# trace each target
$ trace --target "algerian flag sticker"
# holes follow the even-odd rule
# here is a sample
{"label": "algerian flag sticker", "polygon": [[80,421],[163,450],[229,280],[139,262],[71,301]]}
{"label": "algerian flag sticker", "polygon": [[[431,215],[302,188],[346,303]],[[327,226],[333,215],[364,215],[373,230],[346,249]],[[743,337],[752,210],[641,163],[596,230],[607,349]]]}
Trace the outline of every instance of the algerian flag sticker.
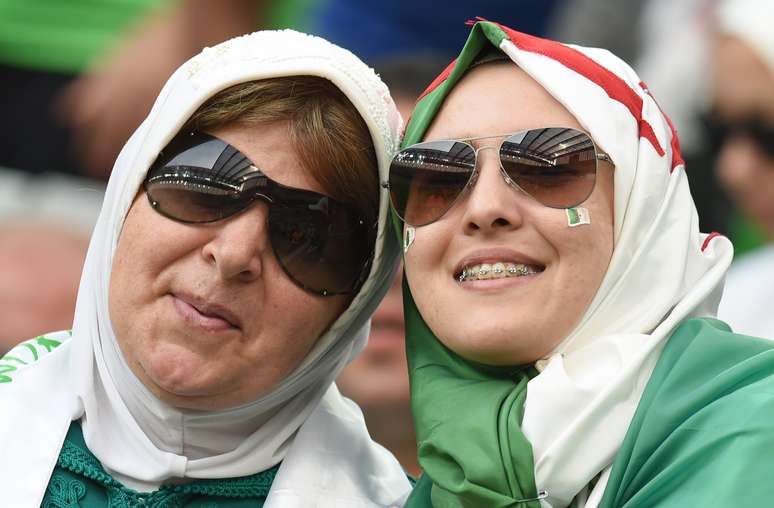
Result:
{"label": "algerian flag sticker", "polygon": [[574,207],[572,208],[567,208],[566,210],[568,222],[568,227],[574,227],[585,224],[590,224],[590,213],[586,208],[582,207]]}

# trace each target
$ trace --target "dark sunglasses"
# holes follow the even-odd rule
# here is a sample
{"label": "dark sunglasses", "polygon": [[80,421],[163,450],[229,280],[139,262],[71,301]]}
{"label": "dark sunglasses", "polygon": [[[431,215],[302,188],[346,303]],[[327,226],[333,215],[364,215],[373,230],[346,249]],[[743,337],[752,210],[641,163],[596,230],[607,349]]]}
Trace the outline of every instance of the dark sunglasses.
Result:
{"label": "dark sunglasses", "polygon": [[[606,154],[599,153],[590,137],[586,133],[570,128],[538,128],[512,134],[452,140],[429,141],[413,145],[400,151],[392,160],[387,186],[390,190],[392,206],[406,224],[417,227],[431,223],[441,218],[464,192],[475,184],[478,175],[477,158],[480,149],[497,148],[502,176],[509,185],[524,192],[546,206],[554,208],[570,208],[583,203],[591,194],[595,185],[598,159],[613,163]],[[468,142],[497,137],[503,137],[500,147],[475,147]]]}
{"label": "dark sunglasses", "polygon": [[366,224],[365,220],[346,206],[327,196],[314,192],[285,186],[270,179],[236,148],[217,138],[203,133],[181,133],[167,145],[149,170],[143,185],[152,207],[159,213],[178,222],[195,224],[216,222],[232,216],[246,209],[259,199],[268,203],[268,232],[273,251],[280,265],[294,283],[305,290],[324,296],[352,293],[358,289],[367,275],[374,247],[367,239],[372,238],[373,225]]}
{"label": "dark sunglasses", "polygon": [[774,126],[760,118],[754,117],[736,121],[730,121],[726,120],[713,111],[703,115],[701,119],[710,142],[710,146],[719,149],[732,137],[743,137],[752,141],[769,157],[774,158]]}

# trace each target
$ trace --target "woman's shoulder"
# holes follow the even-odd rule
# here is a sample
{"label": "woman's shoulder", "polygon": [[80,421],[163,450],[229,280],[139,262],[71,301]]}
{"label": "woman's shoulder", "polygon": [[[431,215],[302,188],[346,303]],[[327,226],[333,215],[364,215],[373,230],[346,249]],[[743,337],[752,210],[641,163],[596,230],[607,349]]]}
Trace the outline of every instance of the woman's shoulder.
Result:
{"label": "woman's shoulder", "polygon": [[71,332],[68,330],[62,331],[54,332],[32,338],[19,343],[9,351],[4,356],[0,357],[0,385],[7,383],[12,383],[19,375],[23,371],[30,366],[37,365],[42,358],[48,355],[71,338]]}
{"label": "woman's shoulder", "polygon": [[722,321],[711,319],[695,319],[684,322],[671,336],[653,372],[613,466],[613,470],[601,507],[756,506],[768,504],[774,494],[774,486],[770,481],[774,466],[770,458],[774,445],[774,343],[767,340],[736,334]]}
{"label": "woman's shoulder", "polygon": [[79,411],[78,400],[73,390],[68,368],[70,363],[68,351],[72,351],[68,332],[43,335],[21,343],[0,359],[0,406],[2,410],[0,420],[0,448],[6,461],[0,461],[0,485],[14,487],[4,490],[3,506],[25,507],[40,506],[40,501],[71,421]]}

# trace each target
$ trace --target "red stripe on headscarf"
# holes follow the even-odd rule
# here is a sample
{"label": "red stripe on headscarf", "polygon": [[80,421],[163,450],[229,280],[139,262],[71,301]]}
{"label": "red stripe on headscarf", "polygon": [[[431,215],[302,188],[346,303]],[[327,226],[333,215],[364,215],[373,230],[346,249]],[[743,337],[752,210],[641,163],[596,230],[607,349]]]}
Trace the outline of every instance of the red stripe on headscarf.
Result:
{"label": "red stripe on headscarf", "polygon": [[671,131],[672,137],[671,145],[672,151],[672,163],[671,170],[674,170],[675,167],[684,163],[681,153],[679,138],[672,122],[668,115],[663,110],[653,96],[648,87],[645,83],[641,81],[640,86],[656,103],[665,119]]}
{"label": "red stripe on headscarf", "polygon": [[707,247],[709,243],[713,238],[718,237],[723,235],[717,232],[713,232],[707,236],[704,241],[701,248],[702,253]]}
{"label": "red stripe on headscarf", "polygon": [[[608,96],[624,105],[630,112],[638,124],[640,136],[648,140],[660,156],[665,156],[665,151],[660,144],[650,123],[642,117],[643,100],[627,83],[614,73],[579,51],[554,41],[537,37],[514,30],[498,23],[492,22],[506,33],[512,42],[521,50],[544,55],[558,62],[588,79],[605,90]],[[672,132],[672,139],[671,146],[673,153],[671,170],[683,163],[678,138],[672,121],[662,112]],[[456,62],[456,58],[444,70],[427,88],[417,99],[417,103],[434,90],[446,80],[453,69]],[[640,85],[646,93],[650,93],[642,82]]]}
{"label": "red stripe on headscarf", "polygon": [[627,83],[614,73],[581,52],[557,42],[525,34],[496,23],[508,35],[510,39],[518,48],[522,50],[547,56],[583,76],[604,89],[610,98],[619,102],[627,108],[638,123],[640,135],[649,141],[660,156],[666,155],[660,144],[651,125],[642,116],[643,100]]}

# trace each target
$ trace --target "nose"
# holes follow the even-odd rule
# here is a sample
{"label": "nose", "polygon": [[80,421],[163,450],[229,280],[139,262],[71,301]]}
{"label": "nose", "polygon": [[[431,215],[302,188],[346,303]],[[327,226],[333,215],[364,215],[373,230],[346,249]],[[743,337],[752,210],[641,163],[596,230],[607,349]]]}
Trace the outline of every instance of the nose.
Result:
{"label": "nose", "polygon": [[478,177],[464,203],[465,208],[464,225],[466,233],[471,234],[478,232],[486,233],[490,232],[513,229],[520,227],[523,221],[521,206],[524,199],[529,199],[526,195],[511,187],[504,179],[500,170],[497,147],[483,147],[479,149],[477,160],[478,166]]}
{"label": "nose", "polygon": [[254,280],[261,275],[264,267],[265,253],[271,248],[268,230],[268,205],[262,201],[258,201],[245,211],[210,226],[215,229],[209,240],[203,247],[201,253],[205,260],[216,268],[223,280],[237,280],[247,282]]}

